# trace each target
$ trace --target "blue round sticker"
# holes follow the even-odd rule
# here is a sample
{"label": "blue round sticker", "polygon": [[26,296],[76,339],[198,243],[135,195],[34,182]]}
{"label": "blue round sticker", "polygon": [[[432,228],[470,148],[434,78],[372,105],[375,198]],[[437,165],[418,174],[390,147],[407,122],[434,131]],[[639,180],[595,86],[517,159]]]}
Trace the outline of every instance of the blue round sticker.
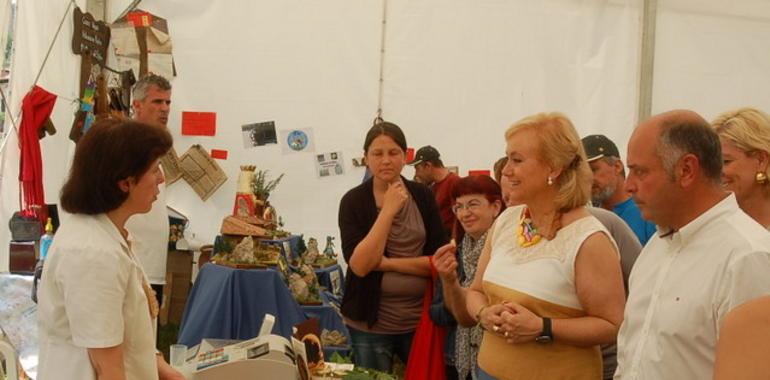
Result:
{"label": "blue round sticker", "polygon": [[296,151],[300,151],[306,148],[308,144],[308,137],[306,133],[300,130],[293,130],[288,134],[287,139],[287,144],[291,149]]}

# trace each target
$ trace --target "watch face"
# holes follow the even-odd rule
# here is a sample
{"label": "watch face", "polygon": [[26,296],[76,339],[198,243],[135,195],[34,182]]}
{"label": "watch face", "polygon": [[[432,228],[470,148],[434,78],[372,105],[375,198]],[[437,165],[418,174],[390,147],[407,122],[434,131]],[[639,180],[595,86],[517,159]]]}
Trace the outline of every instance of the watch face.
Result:
{"label": "watch face", "polygon": [[535,338],[535,341],[538,343],[549,343],[553,340],[552,339],[550,336],[544,335],[543,336],[539,336]]}

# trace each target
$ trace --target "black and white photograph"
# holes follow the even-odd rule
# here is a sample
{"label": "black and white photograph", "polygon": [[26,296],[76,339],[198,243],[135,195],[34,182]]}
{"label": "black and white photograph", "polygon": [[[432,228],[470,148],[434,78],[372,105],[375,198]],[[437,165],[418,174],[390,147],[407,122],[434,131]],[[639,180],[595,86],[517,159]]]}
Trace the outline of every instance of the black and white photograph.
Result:
{"label": "black and white photograph", "polygon": [[245,148],[250,148],[267,145],[268,144],[277,144],[277,138],[274,121],[268,121],[266,122],[252,123],[241,126],[243,142]]}

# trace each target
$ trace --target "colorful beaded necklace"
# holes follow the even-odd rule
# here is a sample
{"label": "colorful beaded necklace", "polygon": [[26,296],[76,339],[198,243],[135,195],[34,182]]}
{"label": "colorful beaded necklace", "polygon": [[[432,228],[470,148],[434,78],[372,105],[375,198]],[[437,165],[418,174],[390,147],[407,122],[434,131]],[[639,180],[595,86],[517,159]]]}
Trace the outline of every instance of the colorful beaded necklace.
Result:
{"label": "colorful beaded necklace", "polygon": [[518,243],[521,247],[526,248],[537,244],[541,241],[542,237],[537,228],[533,224],[529,209],[525,208],[521,215],[520,221],[517,230]]}

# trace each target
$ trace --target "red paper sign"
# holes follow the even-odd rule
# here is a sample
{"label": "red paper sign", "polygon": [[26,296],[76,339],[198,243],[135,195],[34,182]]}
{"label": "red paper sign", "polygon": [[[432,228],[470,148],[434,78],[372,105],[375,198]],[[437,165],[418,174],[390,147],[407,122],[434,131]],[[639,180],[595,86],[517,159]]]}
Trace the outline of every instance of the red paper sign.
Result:
{"label": "red paper sign", "polygon": [[491,176],[490,173],[491,173],[490,170],[469,170],[468,174],[469,176],[482,175]]}
{"label": "red paper sign", "polygon": [[212,112],[182,112],[182,135],[214,136],[216,132],[216,113]]}
{"label": "red paper sign", "polygon": [[152,22],[152,15],[147,12],[138,11],[133,12],[129,12],[126,17],[129,22],[135,27],[145,27],[149,26]]}
{"label": "red paper sign", "polygon": [[211,157],[217,159],[226,160],[228,156],[228,151],[226,150],[212,149],[211,152]]}
{"label": "red paper sign", "polygon": [[415,149],[410,147],[408,147],[406,153],[406,161],[409,162],[413,161],[415,156]]}

